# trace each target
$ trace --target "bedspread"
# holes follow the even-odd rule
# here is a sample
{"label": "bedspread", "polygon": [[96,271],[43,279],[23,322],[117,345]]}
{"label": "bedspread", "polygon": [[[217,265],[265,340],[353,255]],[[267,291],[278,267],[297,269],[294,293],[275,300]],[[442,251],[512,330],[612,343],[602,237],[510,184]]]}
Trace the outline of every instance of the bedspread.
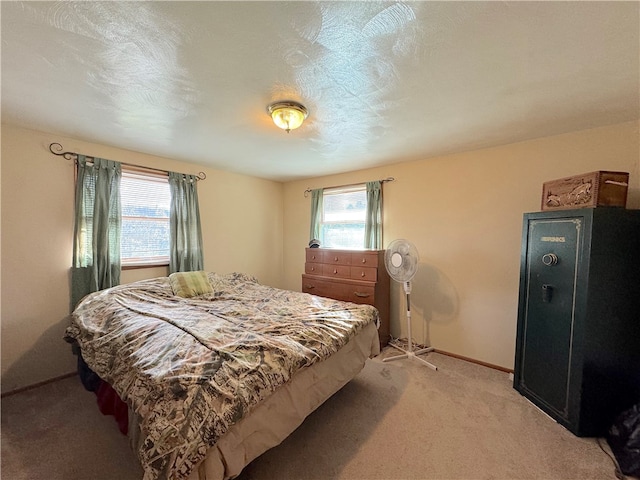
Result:
{"label": "bedspread", "polygon": [[100,377],[108,382],[139,417],[142,440],[137,454],[145,472],[144,480],[185,478],[229,427],[249,413],[257,404],[286,382],[300,369],[327,358],[343,346],[368,323],[377,321],[378,311],[367,305],[358,305],[260,285],[254,278],[238,273],[223,275],[208,273],[213,293],[187,299],[175,296],[166,277],[123,285],[89,295],[77,306],[65,335],[66,339],[79,345],[86,362]]}

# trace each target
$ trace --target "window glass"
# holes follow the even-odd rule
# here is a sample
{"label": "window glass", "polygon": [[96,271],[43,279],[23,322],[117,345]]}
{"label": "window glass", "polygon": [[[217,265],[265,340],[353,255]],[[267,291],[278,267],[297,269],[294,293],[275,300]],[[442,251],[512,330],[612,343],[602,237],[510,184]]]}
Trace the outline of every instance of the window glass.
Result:
{"label": "window glass", "polygon": [[121,242],[121,260],[123,266],[154,265],[165,265],[169,263],[169,244],[170,233],[169,220],[171,195],[168,181],[168,177],[157,175],[123,170],[121,184],[122,227]]}
{"label": "window glass", "polygon": [[323,191],[323,213],[321,223],[321,246],[328,248],[360,249],[364,248],[364,235],[367,203],[366,188],[365,184],[353,187],[332,189]]}

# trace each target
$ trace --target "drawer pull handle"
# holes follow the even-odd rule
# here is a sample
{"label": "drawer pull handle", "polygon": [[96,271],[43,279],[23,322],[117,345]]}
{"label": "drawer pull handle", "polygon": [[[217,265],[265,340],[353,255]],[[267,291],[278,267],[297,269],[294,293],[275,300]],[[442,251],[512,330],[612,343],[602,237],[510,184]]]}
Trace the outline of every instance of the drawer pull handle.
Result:
{"label": "drawer pull handle", "polygon": [[310,269],[311,271],[315,271],[315,267],[311,267]]}
{"label": "drawer pull handle", "polygon": [[338,262],[336,261],[338,261],[338,257],[334,257],[334,261]]}
{"label": "drawer pull handle", "polygon": [[365,271],[364,273],[363,271],[361,274],[361,278],[362,276],[364,278],[366,275]]}
{"label": "drawer pull handle", "polygon": [[315,288],[315,285],[309,285],[309,284],[305,286],[307,289],[311,289]]}
{"label": "drawer pull handle", "polygon": [[365,264],[366,262],[366,258],[363,258],[361,262],[361,263]]}
{"label": "drawer pull handle", "polygon": [[336,268],[335,270],[334,268],[333,273],[336,274],[338,273]]}
{"label": "drawer pull handle", "polygon": [[370,296],[370,294],[366,293],[356,292],[358,291],[354,292],[355,296],[362,298],[366,298]]}

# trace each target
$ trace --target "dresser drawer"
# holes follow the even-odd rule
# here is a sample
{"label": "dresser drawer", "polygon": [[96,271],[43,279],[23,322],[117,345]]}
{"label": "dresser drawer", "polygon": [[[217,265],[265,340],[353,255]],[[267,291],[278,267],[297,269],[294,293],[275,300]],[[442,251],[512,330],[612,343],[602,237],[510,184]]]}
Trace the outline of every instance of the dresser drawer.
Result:
{"label": "dresser drawer", "polygon": [[343,283],[320,279],[319,278],[307,275],[303,275],[302,284],[302,292],[310,294],[344,301],[346,300],[347,292]]}
{"label": "dresser drawer", "polygon": [[377,251],[373,252],[352,252],[351,257],[352,257],[351,264],[353,266],[357,266],[378,268],[380,266],[379,261],[380,256]]}
{"label": "dresser drawer", "polygon": [[367,267],[351,266],[350,269],[350,278],[354,280],[360,280],[365,281],[376,282],[378,269],[373,267]]}
{"label": "dresser drawer", "polygon": [[322,263],[323,252],[316,248],[307,248],[306,251],[306,262],[309,263]]}
{"label": "dresser drawer", "polygon": [[345,284],[345,300],[353,303],[375,305],[375,286],[369,286],[355,285]]}
{"label": "dresser drawer", "polygon": [[311,294],[359,304],[367,304],[374,305],[375,301],[375,286],[352,281],[347,279],[343,281],[339,279],[330,279],[315,277],[311,275],[303,275],[302,284],[302,292]]}
{"label": "dresser drawer", "polygon": [[305,272],[306,274],[315,275],[322,275],[323,273],[323,264],[319,263],[311,263],[307,262],[306,264],[305,262]]}
{"label": "dresser drawer", "polygon": [[333,265],[324,263],[322,266],[322,275],[327,277],[338,278],[351,278],[351,267],[347,265]]}
{"label": "dresser drawer", "polygon": [[323,257],[322,262],[326,264],[337,265],[352,265],[352,256],[351,252],[338,250],[324,250],[322,253]]}

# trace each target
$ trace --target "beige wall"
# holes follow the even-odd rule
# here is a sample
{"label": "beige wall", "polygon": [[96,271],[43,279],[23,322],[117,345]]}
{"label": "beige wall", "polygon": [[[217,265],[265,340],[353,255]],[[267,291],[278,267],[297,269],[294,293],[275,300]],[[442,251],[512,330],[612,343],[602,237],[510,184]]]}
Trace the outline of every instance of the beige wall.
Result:
{"label": "beige wall", "polygon": [[[198,184],[204,247],[205,269],[222,273],[240,271],[255,275],[263,283],[279,287],[283,276],[282,242],[283,226],[282,198],[283,186],[278,183],[71,139],[56,135],[3,125],[1,133],[1,203],[2,207],[1,230],[1,298],[2,392],[9,391],[74,371],[74,358],[62,337],[68,321],[69,301],[69,271],[72,247],[73,213],[73,163],[48,152],[50,142],[59,142],[68,150],[125,162],[188,173],[206,172],[208,179]],[[166,267],[123,271],[121,283],[167,275]]]}
{"label": "beige wall", "polygon": [[[640,208],[640,151],[638,121],[541,139],[494,148],[371,169],[347,174],[286,183],[284,195],[284,244],[285,288],[300,290],[300,276],[304,269],[304,248],[308,242],[310,198],[302,196],[305,189],[367,181],[392,176],[396,181],[384,185],[384,245],[397,238],[407,238],[416,245],[420,255],[420,268],[413,282],[412,299],[413,338],[441,350],[508,368],[513,368],[517,311],[522,213],[540,210],[542,182],[567,176],[598,170],[616,170],[630,172],[629,208]],[[391,330],[394,336],[406,336],[405,307],[400,285],[393,282]]]}

